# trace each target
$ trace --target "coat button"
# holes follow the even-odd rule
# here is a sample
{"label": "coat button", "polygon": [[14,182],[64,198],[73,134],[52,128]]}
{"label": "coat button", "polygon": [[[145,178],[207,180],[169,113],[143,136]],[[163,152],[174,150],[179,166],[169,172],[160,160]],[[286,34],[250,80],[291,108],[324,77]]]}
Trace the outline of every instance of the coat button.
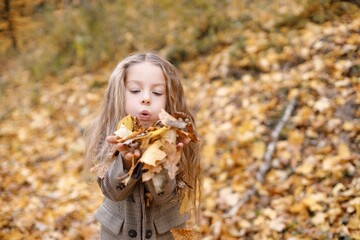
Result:
{"label": "coat button", "polygon": [[128,234],[130,238],[136,238],[137,234],[138,233],[134,230],[133,229],[129,230]]}
{"label": "coat button", "polygon": [[123,190],[125,187],[126,186],[122,183],[118,184],[116,187],[116,189],[121,190]]}
{"label": "coat button", "polygon": [[152,235],[152,231],[151,230],[147,230],[146,233],[146,237],[145,235],[146,239],[150,239]]}

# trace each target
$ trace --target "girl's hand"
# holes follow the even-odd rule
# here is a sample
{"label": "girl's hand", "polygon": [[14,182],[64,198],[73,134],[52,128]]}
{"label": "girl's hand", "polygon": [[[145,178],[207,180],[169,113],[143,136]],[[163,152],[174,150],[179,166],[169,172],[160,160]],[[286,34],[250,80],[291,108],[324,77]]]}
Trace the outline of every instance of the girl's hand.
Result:
{"label": "girl's hand", "polygon": [[120,153],[122,155],[124,167],[127,171],[128,170],[131,168],[132,163],[132,159],[136,160],[134,162],[135,164],[140,157],[141,155],[139,148],[132,148],[126,145],[117,142],[117,137],[115,136],[108,136],[106,139],[107,142],[112,144],[116,144],[116,147],[117,149]]}
{"label": "girl's hand", "polygon": [[182,151],[183,147],[190,142],[190,139],[186,138],[182,138],[178,137],[177,139],[177,143],[176,147],[178,152]]}

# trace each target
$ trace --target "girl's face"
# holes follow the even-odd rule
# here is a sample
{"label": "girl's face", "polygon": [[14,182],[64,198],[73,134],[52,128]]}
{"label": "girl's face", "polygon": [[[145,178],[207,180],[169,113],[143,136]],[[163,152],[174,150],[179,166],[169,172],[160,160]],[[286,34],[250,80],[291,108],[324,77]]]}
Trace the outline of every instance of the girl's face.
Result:
{"label": "girl's face", "polygon": [[162,108],[165,109],[166,103],[166,84],[164,75],[160,67],[148,62],[142,62],[134,65],[128,68],[125,85],[125,109],[128,114],[138,118],[143,127],[148,127],[154,124],[159,118],[158,116]]}

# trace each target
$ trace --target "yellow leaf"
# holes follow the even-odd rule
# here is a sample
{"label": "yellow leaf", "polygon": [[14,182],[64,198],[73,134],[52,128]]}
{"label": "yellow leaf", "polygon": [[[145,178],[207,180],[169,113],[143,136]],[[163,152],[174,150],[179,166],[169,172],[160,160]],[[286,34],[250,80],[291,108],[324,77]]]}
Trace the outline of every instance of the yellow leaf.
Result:
{"label": "yellow leaf", "polygon": [[159,164],[156,166],[149,165],[145,164],[143,167],[143,170],[149,170],[145,172],[142,175],[142,181],[144,182],[150,180],[154,175],[155,174],[160,172],[163,168],[161,164]]}
{"label": "yellow leaf", "polygon": [[274,230],[278,232],[282,232],[286,227],[285,222],[284,224],[285,220],[284,217],[279,216],[281,217],[276,218],[271,221],[270,221],[269,225],[270,229]]}
{"label": "yellow leaf", "polygon": [[174,240],[192,240],[197,239],[196,234],[190,229],[178,229],[174,228],[170,230],[174,238]]}
{"label": "yellow leaf", "polygon": [[160,148],[162,145],[161,141],[157,140],[147,148],[139,160],[141,162],[151,165],[156,166],[156,161],[161,161],[166,157],[166,153],[164,151],[160,150]]}
{"label": "yellow leaf", "polygon": [[329,170],[335,170],[334,167],[338,165],[341,159],[339,157],[335,156],[330,156],[328,157],[323,160],[322,167],[325,170],[331,171]]}
{"label": "yellow leaf", "polygon": [[306,211],[306,205],[302,203],[295,203],[289,206],[289,211],[292,213],[298,214],[300,213],[304,213],[302,212]]}
{"label": "yellow leaf", "polygon": [[[358,232],[352,232],[351,234],[350,232],[350,237],[351,235],[352,239],[356,240],[360,240],[360,233]],[[359,223],[358,224],[359,226]]]}
{"label": "yellow leaf", "polygon": [[24,234],[19,230],[17,229],[15,229],[8,232],[5,232],[4,235],[1,235],[5,238],[3,239],[11,239],[15,240],[19,239],[19,240],[24,238]]}
{"label": "yellow leaf", "polygon": [[177,165],[180,160],[181,156],[181,152],[178,152],[176,148],[176,131],[173,129],[169,129],[171,130],[166,131],[162,136],[163,149],[166,154],[166,158],[163,164],[165,169],[167,169],[170,177],[170,179],[174,179],[178,168]]}
{"label": "yellow leaf", "polygon": [[276,210],[275,212],[274,210],[270,208],[266,208],[263,210],[263,214],[271,219],[275,219],[277,216]]}
{"label": "yellow leaf", "polygon": [[254,220],[253,224],[256,226],[264,226],[266,223],[267,225],[265,217],[261,215],[259,216]]}
{"label": "yellow leaf", "polygon": [[128,130],[132,131],[134,126],[133,120],[131,115],[130,114],[128,115],[121,120],[117,127],[118,130],[121,126],[122,125],[124,125]]}
{"label": "yellow leaf", "polygon": [[123,182],[126,186],[130,180],[133,173],[136,165],[135,166],[134,160],[135,162],[134,157],[132,157],[132,164],[130,169],[128,173],[128,176]]}
{"label": "yellow leaf", "polygon": [[189,203],[188,191],[184,191],[184,196],[182,200],[180,210],[180,214],[182,214],[188,211],[189,209],[190,204]]}
{"label": "yellow leaf", "polygon": [[324,112],[325,111],[329,108],[331,104],[330,105],[330,100],[328,98],[324,97],[323,97],[317,101],[314,105],[314,109],[320,112]]}
{"label": "yellow leaf", "polygon": [[350,229],[357,230],[359,229],[360,223],[360,218],[357,216],[352,216],[352,218],[351,216],[347,225]]}
{"label": "yellow leaf", "polygon": [[140,149],[143,150],[147,149],[152,142],[154,142],[161,138],[162,134],[170,128],[164,127],[157,129],[153,131],[151,131],[144,135],[134,138],[134,140],[138,140],[141,139],[141,142]]}
{"label": "yellow leaf", "polygon": [[178,169],[177,165],[179,162],[181,157],[181,153],[176,150],[176,146],[175,144],[171,144],[167,142],[166,141],[163,145],[164,151],[165,151],[167,155],[165,160],[163,164],[165,169],[167,169],[170,179],[175,179],[176,173]]}
{"label": "yellow leaf", "polygon": [[332,193],[334,196],[338,196],[340,192],[346,190],[346,187],[341,183],[340,183],[336,184],[336,186],[332,189]]}
{"label": "yellow leaf", "polygon": [[120,124],[120,127],[113,133],[117,136],[121,138],[123,138],[131,134],[133,132],[129,130],[124,124]]}
{"label": "yellow leaf", "polygon": [[304,139],[304,133],[299,131],[290,131],[289,134],[289,142],[294,145],[301,145],[303,143]]}
{"label": "yellow leaf", "polygon": [[354,130],[355,126],[354,128],[354,123],[349,121],[345,122],[344,121],[343,128],[345,131],[350,131]]}
{"label": "yellow leaf", "polygon": [[308,208],[312,211],[320,211],[324,208],[318,203],[320,202],[324,202],[326,199],[326,195],[323,193],[315,193],[317,194],[312,194],[303,199],[303,203],[308,206]]}
{"label": "yellow leaf", "polygon": [[305,175],[309,174],[314,170],[315,164],[313,163],[307,163],[305,162],[296,169],[296,173],[299,173]]}
{"label": "yellow leaf", "polygon": [[360,197],[356,197],[358,198],[352,199],[350,202],[349,200],[349,204],[355,208],[356,210],[356,215],[358,218],[360,222]]}
{"label": "yellow leaf", "polygon": [[252,147],[252,154],[255,158],[260,159],[262,159],[264,155],[265,151],[265,149],[266,147],[264,142],[255,142]]}
{"label": "yellow leaf", "polygon": [[304,107],[300,108],[296,116],[294,116],[294,122],[298,124],[305,124],[310,120],[313,113],[313,110],[311,108],[307,107]]}
{"label": "yellow leaf", "polygon": [[176,143],[176,137],[177,139],[176,131],[174,129],[170,129],[167,131],[165,131],[161,133],[162,137],[163,140],[166,141],[171,144],[175,145]]}
{"label": "yellow leaf", "polygon": [[154,176],[154,172],[150,171],[146,171],[148,172],[144,172],[142,175],[142,181],[145,182],[150,180]]}
{"label": "yellow leaf", "polygon": [[322,212],[318,212],[311,220],[311,222],[315,225],[319,225],[324,223],[325,221],[326,215]]}
{"label": "yellow leaf", "polygon": [[339,146],[338,150],[338,154],[339,158],[344,159],[346,159],[350,157],[351,155],[350,151],[347,145],[348,144],[342,143]]}
{"label": "yellow leaf", "polygon": [[336,218],[342,214],[342,211],[340,207],[336,207],[334,208],[330,208],[327,213],[328,217],[331,223],[332,222],[333,222]]}

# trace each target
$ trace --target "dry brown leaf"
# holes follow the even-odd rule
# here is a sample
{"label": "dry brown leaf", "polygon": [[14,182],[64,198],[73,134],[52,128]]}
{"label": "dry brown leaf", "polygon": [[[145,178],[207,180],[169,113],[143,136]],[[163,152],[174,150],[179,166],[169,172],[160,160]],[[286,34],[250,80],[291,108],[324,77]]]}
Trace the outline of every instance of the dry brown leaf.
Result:
{"label": "dry brown leaf", "polygon": [[144,163],[148,165],[156,166],[157,165],[156,163],[157,161],[161,161],[165,158],[167,154],[163,151],[159,149],[162,147],[162,143],[159,139],[152,144],[150,145],[149,146],[142,155],[139,161]]}
{"label": "dry brown leaf", "polygon": [[180,214],[183,214],[189,210],[190,204],[188,193],[187,189],[185,192],[184,190],[184,195],[182,200],[181,203],[180,210]]}
{"label": "dry brown leaf", "polygon": [[[189,118],[185,113],[176,113],[177,119],[169,114],[164,110],[162,110],[159,115],[159,120],[155,125],[145,129],[142,128],[137,118],[128,115],[121,120],[115,133],[118,138],[117,142],[130,146],[137,146],[143,154],[138,161],[143,163],[143,170],[148,170],[143,172],[142,180],[147,181],[152,178],[164,168],[171,179],[175,178],[178,169],[177,165],[182,154],[176,150],[176,143],[177,135],[182,138],[187,138],[194,141],[198,141]],[[103,178],[106,172],[114,160],[118,153],[117,149],[105,162],[98,164],[90,170],[95,173],[101,178]],[[164,183],[162,181],[163,178],[157,177],[155,185],[161,190]],[[133,163],[128,176],[123,182],[126,184],[130,179],[136,164]]]}
{"label": "dry brown leaf", "polygon": [[163,108],[159,114],[159,118],[162,123],[166,126],[173,127],[180,129],[181,129],[185,128],[187,124],[183,121],[182,120],[178,120],[169,114],[168,114]]}
{"label": "dry brown leaf", "polygon": [[190,229],[181,229],[173,228],[170,230],[174,238],[174,240],[192,240],[197,239],[197,234],[195,233]]}
{"label": "dry brown leaf", "polygon": [[176,146],[176,131],[172,129],[169,130],[163,134],[163,148],[166,153],[166,158],[163,164],[165,169],[167,169],[170,179],[175,179],[176,173],[178,169],[178,164],[180,160],[181,156],[181,152],[178,152]]}
{"label": "dry brown leaf", "polygon": [[177,151],[176,146],[176,145],[165,142],[163,146],[164,148],[164,150],[167,154],[166,158],[163,164],[165,169],[167,169],[169,175],[171,179],[175,179],[176,173],[178,169],[178,166],[177,166],[180,160],[181,156],[181,152]]}

